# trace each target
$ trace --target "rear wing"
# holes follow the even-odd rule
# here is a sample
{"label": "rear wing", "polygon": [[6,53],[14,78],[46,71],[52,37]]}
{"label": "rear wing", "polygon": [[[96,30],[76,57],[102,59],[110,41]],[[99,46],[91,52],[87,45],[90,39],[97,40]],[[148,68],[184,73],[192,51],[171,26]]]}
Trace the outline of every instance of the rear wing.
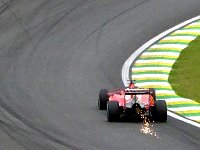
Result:
{"label": "rear wing", "polygon": [[124,90],[126,96],[127,95],[137,95],[146,94],[150,94],[150,90],[148,89],[130,89],[128,88]]}

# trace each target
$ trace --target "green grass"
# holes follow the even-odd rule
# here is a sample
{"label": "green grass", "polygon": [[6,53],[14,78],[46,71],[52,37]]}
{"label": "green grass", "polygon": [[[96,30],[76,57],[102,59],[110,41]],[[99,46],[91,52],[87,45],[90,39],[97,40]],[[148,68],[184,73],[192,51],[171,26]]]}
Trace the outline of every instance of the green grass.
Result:
{"label": "green grass", "polygon": [[200,103],[200,36],[198,36],[195,40],[190,43],[189,46],[182,51],[179,57],[173,66],[169,76],[169,82],[176,93],[178,95],[182,97],[191,99],[196,101]]}

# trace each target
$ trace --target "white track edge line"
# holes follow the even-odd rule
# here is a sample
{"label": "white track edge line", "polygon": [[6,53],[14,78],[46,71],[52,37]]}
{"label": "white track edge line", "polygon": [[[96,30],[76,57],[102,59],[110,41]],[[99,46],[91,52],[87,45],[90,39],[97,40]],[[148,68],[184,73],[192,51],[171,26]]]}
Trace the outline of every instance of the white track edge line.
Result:
{"label": "white track edge line", "polygon": [[[200,15],[198,16],[197,16],[184,22],[179,24],[172,28],[167,30],[150,40],[143,45],[132,54],[125,62],[122,68],[122,74],[121,72],[122,80],[125,86],[127,86],[128,85],[127,80],[129,80],[129,72],[131,64],[137,59],[137,57],[149,47],[157,41],[164,37],[172,32],[173,32],[191,23],[200,19]],[[187,123],[197,127],[200,128],[200,124],[196,122],[190,120],[180,116],[174,113],[168,111],[168,115],[172,117]]]}
{"label": "white track edge line", "polygon": [[183,117],[178,115],[172,112],[168,111],[167,110],[167,114],[172,117],[187,123],[197,127],[200,128],[200,124],[198,123]]}

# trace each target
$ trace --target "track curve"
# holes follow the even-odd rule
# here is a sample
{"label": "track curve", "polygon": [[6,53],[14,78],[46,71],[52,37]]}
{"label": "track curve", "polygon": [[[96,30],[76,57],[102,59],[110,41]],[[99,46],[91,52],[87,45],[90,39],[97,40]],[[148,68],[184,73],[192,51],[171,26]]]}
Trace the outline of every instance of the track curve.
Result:
{"label": "track curve", "polygon": [[183,123],[172,118],[165,124],[154,124],[154,129],[159,135],[159,139],[149,135],[145,135],[140,132],[141,123],[107,123],[104,111],[97,111],[97,100],[98,90],[103,87],[112,88],[123,86],[121,79],[121,68],[127,57],[131,55],[133,48],[137,48],[150,39],[165,30],[183,21],[198,15],[199,11],[200,1],[196,0],[187,1],[187,0],[168,1],[150,0],[126,0],[122,1],[118,0],[107,0],[103,1],[91,0],[61,0],[57,1],[49,0],[36,0],[29,2],[23,0],[19,1],[15,0],[6,1],[1,0],[0,15],[1,22],[0,59],[0,136],[1,143],[0,149],[19,150],[27,149],[31,150],[58,149],[141,149],[186,149],[190,150],[199,149],[200,130],[199,129]]}

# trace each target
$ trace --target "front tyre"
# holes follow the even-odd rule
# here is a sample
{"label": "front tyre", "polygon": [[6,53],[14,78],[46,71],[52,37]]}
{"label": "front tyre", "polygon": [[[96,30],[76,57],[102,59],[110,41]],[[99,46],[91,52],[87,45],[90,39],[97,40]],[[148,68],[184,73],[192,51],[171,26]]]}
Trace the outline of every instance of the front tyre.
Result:
{"label": "front tyre", "polygon": [[108,101],[107,106],[107,116],[108,122],[114,122],[119,120],[120,113],[118,112],[120,112],[119,109],[119,102],[117,101]]}
{"label": "front tyre", "polygon": [[108,99],[108,90],[106,89],[100,89],[98,102],[98,106],[100,110],[106,110]]}

